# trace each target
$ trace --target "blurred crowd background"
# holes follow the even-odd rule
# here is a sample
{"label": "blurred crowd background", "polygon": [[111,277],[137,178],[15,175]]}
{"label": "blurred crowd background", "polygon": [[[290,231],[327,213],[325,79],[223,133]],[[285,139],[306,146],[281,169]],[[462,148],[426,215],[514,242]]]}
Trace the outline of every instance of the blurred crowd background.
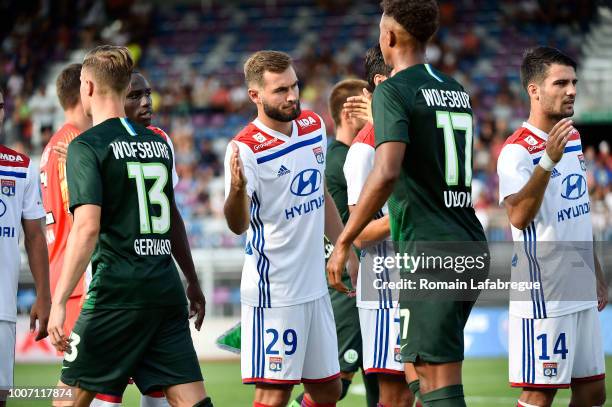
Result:
{"label": "blurred crowd background", "polygon": [[[274,49],[289,52],[296,62],[300,84],[302,106],[322,115],[333,138],[333,123],[326,104],[333,84],[348,77],[364,77],[363,58],[367,49],[377,43],[380,8],[376,1],[325,0],[195,1],[170,2],[131,0],[45,0],[28,2],[0,2],[0,86],[5,98],[6,118],[0,141],[37,159],[51,134],[62,125],[62,114],[54,90],[55,76],[68,62],[80,62],[86,50],[103,42],[129,46],[140,70],[153,85],[154,124],[166,130],[174,142],[180,182],[176,190],[176,200],[186,220],[192,248],[232,247],[242,245],[241,239],[230,234],[223,218],[223,157],[228,140],[256,115],[254,107],[248,99],[242,76],[242,64],[248,54],[260,49]],[[440,2],[441,28],[426,51],[431,64],[458,79],[468,90],[476,116],[473,194],[475,207],[491,241],[510,239],[506,215],[498,206],[496,161],[504,141],[528,116],[528,102],[519,82],[519,67],[524,50],[535,45],[553,45],[577,59],[580,79],[590,51],[588,37],[611,21],[612,13],[596,1],[460,0]],[[590,142],[588,134],[582,134],[596,239],[612,241],[612,136]],[[577,99],[590,97],[586,88]]]}

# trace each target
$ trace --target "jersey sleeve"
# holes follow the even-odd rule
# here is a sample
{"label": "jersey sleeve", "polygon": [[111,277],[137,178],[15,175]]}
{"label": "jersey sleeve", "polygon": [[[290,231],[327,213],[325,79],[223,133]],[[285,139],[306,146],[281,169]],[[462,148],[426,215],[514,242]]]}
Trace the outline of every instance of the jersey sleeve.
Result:
{"label": "jersey sleeve", "polygon": [[166,141],[168,142],[172,155],[172,182],[173,188],[177,188],[176,187],[179,181],[179,178],[176,169],[176,163],[175,152],[173,144],[169,136],[168,138],[167,136]]}
{"label": "jersey sleeve", "polygon": [[86,143],[79,139],[76,139],[69,145],[67,157],[67,178],[69,191],[70,205],[70,211],[74,213],[75,208],[85,204],[102,205],[102,181],[98,159],[92,148]]}
{"label": "jersey sleeve", "polygon": [[231,144],[234,143],[239,147],[239,154],[243,165],[243,169],[247,184],[246,188],[248,197],[251,197],[255,189],[257,182],[257,164],[254,156],[249,147],[242,143],[237,141],[231,141],[227,147],[224,163],[225,183],[225,198],[226,200],[230,192],[231,180],[231,176],[230,163],[233,150]]}
{"label": "jersey sleeve", "polygon": [[402,97],[392,85],[388,82],[384,82],[375,89],[372,105],[375,131],[376,146],[388,142],[398,142],[409,143],[409,113]]}
{"label": "jersey sleeve", "polygon": [[349,206],[356,205],[361,192],[368,176],[373,167],[374,159],[374,149],[369,145],[362,143],[355,143],[350,148],[347,154],[346,160],[344,164],[343,170],[347,185],[347,203]]}
{"label": "jersey sleeve", "polygon": [[42,202],[38,170],[37,172],[35,169],[31,161],[30,161],[27,174],[22,210],[22,219],[30,220],[33,219],[39,219],[45,217],[45,213]]}
{"label": "jersey sleeve", "polygon": [[505,198],[520,191],[529,180],[533,172],[533,165],[531,157],[527,150],[520,145],[508,144],[502,148],[497,164],[497,170],[499,181],[499,202],[502,204]]}

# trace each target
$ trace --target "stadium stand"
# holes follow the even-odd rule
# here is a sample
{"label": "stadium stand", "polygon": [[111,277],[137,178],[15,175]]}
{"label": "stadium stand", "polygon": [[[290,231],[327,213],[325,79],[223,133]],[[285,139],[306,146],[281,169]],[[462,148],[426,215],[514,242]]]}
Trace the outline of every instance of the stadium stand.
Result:
{"label": "stadium stand", "polygon": [[[70,1],[44,2],[22,10],[11,2],[1,14],[0,87],[5,93],[7,115],[2,141],[35,156],[50,134],[46,126],[48,114],[54,116],[54,130],[59,123],[59,109],[52,110],[49,100],[55,100],[52,84],[60,66],[82,59],[83,51],[98,43],[111,42],[129,46],[138,62],[138,69],[148,77],[154,88],[155,124],[168,131],[175,144],[177,166],[181,180],[176,190],[177,201],[186,220],[192,248],[236,248],[244,243],[229,232],[222,217],[223,198],[222,159],[225,145],[241,126],[254,117],[254,110],[245,92],[241,68],[246,55],[258,49],[274,49],[289,52],[297,62],[303,107],[314,109],[323,116],[331,135],[333,127],[326,105],[332,83],[348,76],[363,76],[363,53],[378,40],[379,5],[377,1],[329,1],[303,0],[168,2],[82,0],[74,10]],[[461,0],[440,2],[442,27],[427,50],[430,63],[461,80],[469,92],[478,119],[475,142],[473,195],[475,206],[490,240],[509,240],[509,231],[504,211],[498,207],[496,161],[505,138],[528,116],[527,101],[519,82],[519,67],[523,52],[529,47],[546,44],[556,46],[578,59],[582,86],[579,91],[577,110],[586,117],[599,106],[610,106],[612,45],[610,34],[612,14],[609,8],[595,8],[595,1]],[[612,159],[609,140],[590,145],[587,133],[584,139],[595,234],[598,240],[612,240]],[[231,297],[237,304],[238,300],[223,289],[216,293],[221,303]]]}

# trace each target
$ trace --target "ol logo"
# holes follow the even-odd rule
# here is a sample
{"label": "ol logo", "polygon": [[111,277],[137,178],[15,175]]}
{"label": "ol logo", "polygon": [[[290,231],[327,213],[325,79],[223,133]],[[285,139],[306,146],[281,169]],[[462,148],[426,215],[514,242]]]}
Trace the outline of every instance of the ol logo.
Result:
{"label": "ol logo", "polygon": [[0,181],[0,190],[3,196],[4,195],[9,197],[15,195],[16,185],[15,181],[13,180],[9,180],[3,179],[1,180]]}
{"label": "ol logo", "polygon": [[307,196],[312,194],[316,192],[320,189],[322,180],[322,176],[319,170],[313,169],[307,169],[297,174],[292,181],[290,188],[291,192],[295,195],[300,196]]}
{"label": "ol logo", "polygon": [[280,372],[282,369],[282,357],[270,357],[269,360],[269,370],[273,372]]}
{"label": "ol logo", "polygon": [[566,199],[573,200],[579,199],[581,197],[587,192],[587,185],[584,176],[577,174],[570,174],[563,179],[562,183],[562,187],[561,196]]}
{"label": "ol logo", "polygon": [[316,160],[319,164],[323,164],[324,162],[324,156],[323,151],[321,147],[317,147],[313,149],[313,152],[315,156]]}
{"label": "ol logo", "polygon": [[394,361],[398,363],[401,363],[401,349],[400,347],[396,347],[394,350]]}
{"label": "ol logo", "polygon": [[552,377],[557,376],[558,364],[559,363],[543,363],[543,375],[547,377]]}

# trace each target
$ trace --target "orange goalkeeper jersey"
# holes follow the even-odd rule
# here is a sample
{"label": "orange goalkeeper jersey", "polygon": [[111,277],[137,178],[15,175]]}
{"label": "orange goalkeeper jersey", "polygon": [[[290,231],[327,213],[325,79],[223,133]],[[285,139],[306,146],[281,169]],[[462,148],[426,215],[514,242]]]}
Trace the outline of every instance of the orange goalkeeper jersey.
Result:
{"label": "orange goalkeeper jersey", "polygon": [[[50,285],[52,296],[58,281],[63,263],[67,240],[72,224],[72,219],[68,209],[69,205],[69,199],[66,175],[65,159],[60,159],[58,154],[51,149],[59,142],[69,143],[80,134],[79,130],[71,124],[66,124],[53,135],[43,152],[40,165],[40,175],[43,203],[46,214],[46,238],[48,247],[49,263]],[[84,282],[83,276],[70,297],[82,296],[84,292]]]}

